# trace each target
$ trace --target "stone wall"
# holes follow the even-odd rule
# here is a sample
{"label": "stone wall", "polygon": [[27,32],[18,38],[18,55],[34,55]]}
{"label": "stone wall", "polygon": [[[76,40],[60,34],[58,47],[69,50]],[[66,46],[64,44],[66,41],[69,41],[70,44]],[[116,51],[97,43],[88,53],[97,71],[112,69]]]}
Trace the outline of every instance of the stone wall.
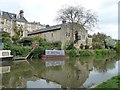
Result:
{"label": "stone wall", "polygon": [[[48,41],[52,43],[53,42],[61,41],[62,43],[62,50],[65,44],[68,45],[70,44],[71,40],[72,37],[75,41],[75,31],[78,31],[78,36],[80,37],[80,41],[79,39],[75,44],[76,47],[79,48],[81,43],[84,45],[86,45],[86,40],[88,36],[87,31],[81,28],[80,25],[75,24],[74,26],[71,26],[71,24],[62,24],[62,25],[61,29],[51,31],[47,32],[40,33],[31,35],[31,36],[36,37],[34,36],[38,36],[42,38],[47,40]],[[72,35],[72,29],[73,31],[73,38]]]}

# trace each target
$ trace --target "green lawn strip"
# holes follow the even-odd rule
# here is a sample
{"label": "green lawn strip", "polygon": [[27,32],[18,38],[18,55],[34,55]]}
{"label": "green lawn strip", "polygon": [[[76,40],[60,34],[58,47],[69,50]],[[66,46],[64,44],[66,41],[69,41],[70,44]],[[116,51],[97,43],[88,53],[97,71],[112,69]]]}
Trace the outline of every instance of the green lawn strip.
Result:
{"label": "green lawn strip", "polygon": [[108,80],[95,87],[96,88],[118,88],[119,87],[120,89],[119,85],[120,87],[120,74],[119,76],[115,76]]}

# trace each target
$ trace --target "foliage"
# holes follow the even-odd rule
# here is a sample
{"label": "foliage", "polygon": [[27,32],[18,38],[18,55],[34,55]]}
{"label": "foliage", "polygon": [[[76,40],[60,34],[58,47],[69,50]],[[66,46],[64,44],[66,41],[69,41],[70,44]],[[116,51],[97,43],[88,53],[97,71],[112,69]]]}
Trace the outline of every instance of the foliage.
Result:
{"label": "foliage", "polygon": [[16,36],[12,36],[13,44],[16,44],[17,45],[19,38],[20,40],[19,36],[15,35]]}
{"label": "foliage", "polygon": [[66,50],[67,49],[67,45],[66,42],[63,46],[63,49]]}
{"label": "foliage", "polygon": [[33,37],[33,42],[40,42],[42,39],[39,37]]}
{"label": "foliage", "polygon": [[79,53],[80,56],[92,56],[93,54],[91,51],[87,50],[80,50]]}
{"label": "foliage", "polygon": [[96,49],[95,52],[95,56],[102,56],[111,55],[117,53],[113,50],[103,49]]}
{"label": "foliage", "polygon": [[27,40],[32,42],[33,40],[33,38],[31,37],[24,37],[20,39],[21,42],[25,42],[23,41]]}
{"label": "foliage", "polygon": [[10,37],[10,34],[6,32],[3,31],[2,33],[2,37]]}
{"label": "foliage", "polygon": [[19,29],[16,27],[15,26],[14,31],[15,35],[12,37],[13,43],[17,45],[18,43],[18,42],[23,35],[23,31],[21,27]]}
{"label": "foliage", "polygon": [[14,29],[15,35],[18,35],[16,36],[21,37],[23,35],[23,31],[21,26],[19,29],[16,27]]}
{"label": "foliage", "polygon": [[114,40],[110,37],[109,37],[105,39],[105,44],[106,46],[111,48],[115,48],[116,43],[115,40]]}
{"label": "foliage", "polygon": [[12,55],[17,56],[25,56],[29,53],[32,48],[33,47],[25,46],[18,46],[14,45],[14,46],[10,48]]}
{"label": "foliage", "polygon": [[72,57],[76,57],[85,56],[96,56],[94,57],[103,56],[101,57],[111,55],[112,56],[116,54],[116,51],[111,49],[110,50],[108,49],[95,49],[97,50],[92,51],[94,50],[78,50],[80,51],[76,50],[65,50],[65,53]]}
{"label": "foliage", "polygon": [[2,32],[2,41],[4,44],[4,48],[2,49],[10,49],[11,48],[13,44],[12,45],[12,41],[10,37],[10,34],[6,32]]}
{"label": "foliage", "polygon": [[24,37],[20,39],[19,42],[19,43],[23,43],[23,46],[31,46],[32,44],[33,38],[31,37]]}
{"label": "foliage", "polygon": [[77,51],[75,50],[67,50],[66,53],[71,57],[77,57]]}
{"label": "foliage", "polygon": [[118,42],[115,47],[115,49],[118,55],[119,53],[120,55],[120,42]]}
{"label": "foliage", "polygon": [[55,42],[51,44],[54,48],[59,49],[61,49],[61,42],[59,41],[57,42]]}
{"label": "foliage", "polygon": [[93,49],[102,49],[104,45],[105,44],[99,43],[101,42],[97,42],[95,43],[94,41],[93,45]]}
{"label": "foliage", "polygon": [[61,49],[61,42],[56,42],[50,43],[45,40],[41,38],[35,37],[34,39],[33,37],[33,42],[38,42],[39,44],[39,46],[35,48],[35,50],[33,52],[33,58],[37,58],[36,59],[42,54],[44,54],[44,51],[48,49]]}
{"label": "foliage", "polygon": [[102,33],[97,32],[99,33],[93,35],[93,48],[95,48],[99,49],[103,48],[104,45],[105,47],[104,41],[107,37],[108,36]]}
{"label": "foliage", "polygon": [[43,54],[44,54],[45,48],[41,46],[37,46],[33,52],[32,55],[33,53],[33,58],[36,59],[38,59],[42,53]]}

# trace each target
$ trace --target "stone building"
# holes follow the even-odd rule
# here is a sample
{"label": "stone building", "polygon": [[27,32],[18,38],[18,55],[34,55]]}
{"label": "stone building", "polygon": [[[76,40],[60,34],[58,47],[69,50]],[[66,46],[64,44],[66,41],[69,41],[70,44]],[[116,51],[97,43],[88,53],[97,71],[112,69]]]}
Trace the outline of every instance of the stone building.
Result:
{"label": "stone building", "polygon": [[39,23],[33,22],[29,22],[25,19],[24,15],[24,11],[22,10],[20,10],[19,14],[16,14],[4,11],[0,11],[0,30],[3,31],[10,33],[10,36],[14,36],[15,34],[14,29],[17,28],[18,30],[22,29],[23,30],[22,37],[26,37],[27,36],[29,31],[32,31],[38,29],[44,28],[44,25],[42,25]]}
{"label": "stone building", "polygon": [[16,14],[3,11],[0,11],[0,15],[1,23],[0,21],[1,25],[1,31],[4,31],[10,33],[11,36],[15,35],[14,30],[15,28],[20,29],[20,27],[23,31],[23,36],[26,36],[27,34],[27,28],[26,30],[27,26],[27,21],[24,17],[23,13],[24,13],[21,9],[18,15]]}
{"label": "stone building", "polygon": [[87,43],[86,44],[86,40],[88,37],[88,31],[81,27],[80,24],[74,23],[75,24],[67,23],[63,22],[62,24],[52,26],[48,26],[45,28],[36,30],[28,33],[29,36],[35,37],[39,37],[45,39],[50,42],[53,43],[51,42],[56,42],[60,41],[62,43],[62,47],[61,48],[63,49],[65,45],[70,45],[71,40],[75,41],[74,42],[74,46],[79,49],[81,44],[86,45]]}
{"label": "stone building", "polygon": [[34,22],[36,21],[32,22],[28,22],[27,29],[30,33],[32,31],[35,30],[45,28],[45,25],[40,24],[40,22]]}

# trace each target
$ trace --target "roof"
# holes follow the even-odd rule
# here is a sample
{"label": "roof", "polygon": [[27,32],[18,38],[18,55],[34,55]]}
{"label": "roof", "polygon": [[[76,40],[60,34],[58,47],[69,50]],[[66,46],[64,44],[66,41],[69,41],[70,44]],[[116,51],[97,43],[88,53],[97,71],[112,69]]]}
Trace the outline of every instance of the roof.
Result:
{"label": "roof", "polygon": [[11,20],[23,22],[27,22],[27,20],[22,16],[16,14],[3,11],[1,11],[0,15],[9,20]]}
{"label": "roof", "polygon": [[50,26],[46,28],[38,29],[40,30],[35,30],[31,32],[28,33],[28,35],[33,35],[34,34],[47,32],[56,30],[60,30],[62,25],[63,24],[59,24],[59,25]]}
{"label": "roof", "polygon": [[34,22],[36,21],[32,22],[28,22],[28,24],[30,24],[42,26],[44,27],[45,25],[40,24],[40,22]]}

